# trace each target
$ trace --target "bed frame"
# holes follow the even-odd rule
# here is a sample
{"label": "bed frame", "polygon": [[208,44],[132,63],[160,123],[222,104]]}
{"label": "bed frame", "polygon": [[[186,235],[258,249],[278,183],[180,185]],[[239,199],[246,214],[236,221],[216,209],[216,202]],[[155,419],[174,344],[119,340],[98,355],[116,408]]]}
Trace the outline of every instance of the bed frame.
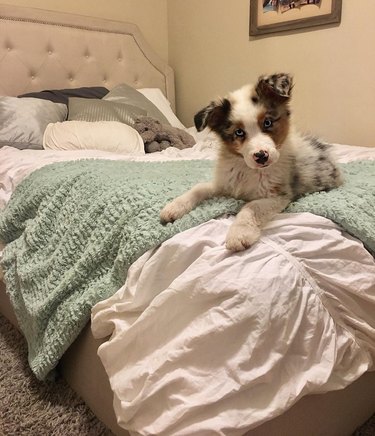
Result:
{"label": "bed frame", "polygon": [[[136,25],[49,11],[4,5],[0,5],[0,95],[17,95],[27,92],[49,89],[73,88],[83,86],[104,86],[110,89],[119,83],[126,83],[137,88],[146,87],[161,88],[174,107],[175,102],[173,70],[155,54],[143,37]],[[284,414],[248,432],[247,436],[316,436],[320,435],[339,436],[348,435],[375,412],[375,372],[366,374],[344,390],[305,397]],[[117,435],[129,435],[117,425],[112,405],[112,394],[106,374],[96,352],[101,342],[93,338],[89,323],[61,360],[59,368],[70,385],[85,401],[101,421]],[[0,312],[17,327],[17,322],[5,289],[4,283],[0,281]]]}

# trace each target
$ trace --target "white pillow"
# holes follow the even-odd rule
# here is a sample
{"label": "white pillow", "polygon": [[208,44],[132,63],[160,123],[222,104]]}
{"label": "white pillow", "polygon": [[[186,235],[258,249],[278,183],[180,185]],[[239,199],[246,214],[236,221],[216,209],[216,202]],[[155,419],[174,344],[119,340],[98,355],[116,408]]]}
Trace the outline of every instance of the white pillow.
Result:
{"label": "white pillow", "polygon": [[163,114],[167,119],[172,126],[182,129],[185,129],[185,127],[177,117],[173,111],[170,103],[163,93],[159,88],[142,88],[136,90],[141,93],[155,105]]}
{"label": "white pillow", "polygon": [[131,154],[136,155],[145,154],[143,140],[137,131],[126,124],[114,121],[100,121],[96,122],[78,121],[64,121],[66,122],[53,123],[49,124],[46,129],[43,138],[43,147],[46,149],[63,150],[92,149],[123,154]]}

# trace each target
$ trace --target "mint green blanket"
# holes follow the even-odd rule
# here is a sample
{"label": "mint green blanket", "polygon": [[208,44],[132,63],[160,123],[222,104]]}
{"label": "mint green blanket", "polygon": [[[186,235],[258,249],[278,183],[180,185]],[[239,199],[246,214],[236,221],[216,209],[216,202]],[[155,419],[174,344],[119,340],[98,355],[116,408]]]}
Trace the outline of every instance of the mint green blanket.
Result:
{"label": "mint green blanket", "polygon": [[344,175],[345,183],[337,189],[326,192],[319,192],[308,195],[291,204],[286,210],[286,212],[308,212],[328,218],[340,225],[342,228],[362,241],[370,253],[375,257],[375,161],[356,161],[341,165]]}
{"label": "mint green blanket", "polygon": [[209,201],[173,224],[163,226],[159,220],[160,209],[170,200],[199,181],[211,179],[212,161],[185,161],[156,163],[122,162],[99,160],[83,160],[83,161],[52,164],[34,172],[18,186],[0,220],[0,239],[7,243],[2,264],[4,269],[7,288],[21,328],[28,342],[30,367],[39,379],[44,379],[56,365],[63,354],[89,320],[91,308],[99,301],[109,297],[123,285],[129,266],[144,253],[177,233],[225,213],[236,213],[241,203],[232,199],[218,199]]}
{"label": "mint green blanket", "polygon": [[[9,294],[21,327],[28,341],[30,366],[39,379],[45,378],[80,332],[89,319],[92,306],[111,295],[124,283],[129,266],[142,254],[177,233],[225,213],[237,213],[243,202],[218,197],[206,202],[173,224],[160,225],[159,213],[162,206],[197,182],[211,179],[212,161],[187,161],[156,163],[122,162],[95,160],[51,164],[34,172],[18,186],[0,220],[0,239],[7,243],[2,264]],[[334,220],[346,230],[361,239],[371,252],[375,253],[375,162],[364,161],[343,165],[346,183],[337,190],[309,195],[290,205],[288,212],[311,212]]]}

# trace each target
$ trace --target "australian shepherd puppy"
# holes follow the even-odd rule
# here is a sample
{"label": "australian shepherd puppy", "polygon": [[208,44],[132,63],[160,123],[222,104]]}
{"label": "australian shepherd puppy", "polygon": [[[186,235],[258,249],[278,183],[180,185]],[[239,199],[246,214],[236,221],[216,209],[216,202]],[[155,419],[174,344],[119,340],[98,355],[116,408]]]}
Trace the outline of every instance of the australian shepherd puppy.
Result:
{"label": "australian shepherd puppy", "polygon": [[228,196],[246,201],[230,228],[226,237],[226,246],[229,250],[238,251],[248,248],[259,239],[262,227],[276,214],[284,210],[292,200],[304,194],[338,187],[342,182],[341,174],[330,153],[328,145],[319,141],[315,138],[304,136],[296,132],[291,124],[289,105],[292,87],[292,78],[286,74],[276,74],[269,76],[261,76],[255,86],[249,85],[231,93],[225,98],[211,103],[195,115],[194,121],[198,132],[208,126],[219,137],[221,145],[217,160],[214,177],[211,182],[197,184],[189,191],[176,198],[162,209],[160,216],[162,222],[167,223],[180,218],[206,199],[216,196]]}

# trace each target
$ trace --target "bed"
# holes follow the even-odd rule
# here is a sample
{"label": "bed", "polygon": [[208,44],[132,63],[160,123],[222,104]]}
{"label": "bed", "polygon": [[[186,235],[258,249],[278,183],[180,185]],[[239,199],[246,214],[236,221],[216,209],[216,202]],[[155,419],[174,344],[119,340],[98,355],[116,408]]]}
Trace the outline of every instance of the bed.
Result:
{"label": "bed", "polygon": [[[334,207],[328,218],[308,204],[296,204],[266,227],[260,243],[240,254],[230,254],[224,247],[225,233],[239,206],[238,202],[218,199],[194,212],[180,222],[159,229],[157,219],[158,202],[175,195],[201,177],[209,176],[218,146],[212,134],[185,128],[174,114],[174,72],[151,49],[135,25],[28,8],[0,5],[0,93],[3,107],[17,115],[0,127],[0,231],[3,236],[2,264],[6,274],[1,283],[0,311],[25,333],[29,346],[29,364],[38,378],[47,379],[57,370],[114,434],[206,435],[348,435],[375,411],[375,317],[375,288],[374,239],[369,227],[354,228],[364,204],[374,198],[373,165],[375,149],[335,144],[334,150],[340,163],[347,164],[347,176],[363,194],[363,201],[352,213],[345,203],[348,218],[341,221]],[[182,149],[171,146],[160,152],[144,153],[142,137],[128,129],[127,118],[149,114],[150,104],[169,126],[188,132],[196,144]],[[126,118],[89,137],[95,123],[112,123],[106,119],[89,118],[115,110],[117,116]],[[88,232],[91,246],[77,260],[73,260],[82,244],[83,232]],[[73,134],[50,129],[79,123]],[[39,293],[49,296],[42,303],[33,301]],[[71,150],[72,136],[83,138]],[[79,203],[65,201],[71,191]],[[120,199],[135,203],[130,210]],[[71,304],[77,289],[81,296]],[[366,183],[358,179],[369,173]],[[161,191],[165,197],[154,201]]]}

